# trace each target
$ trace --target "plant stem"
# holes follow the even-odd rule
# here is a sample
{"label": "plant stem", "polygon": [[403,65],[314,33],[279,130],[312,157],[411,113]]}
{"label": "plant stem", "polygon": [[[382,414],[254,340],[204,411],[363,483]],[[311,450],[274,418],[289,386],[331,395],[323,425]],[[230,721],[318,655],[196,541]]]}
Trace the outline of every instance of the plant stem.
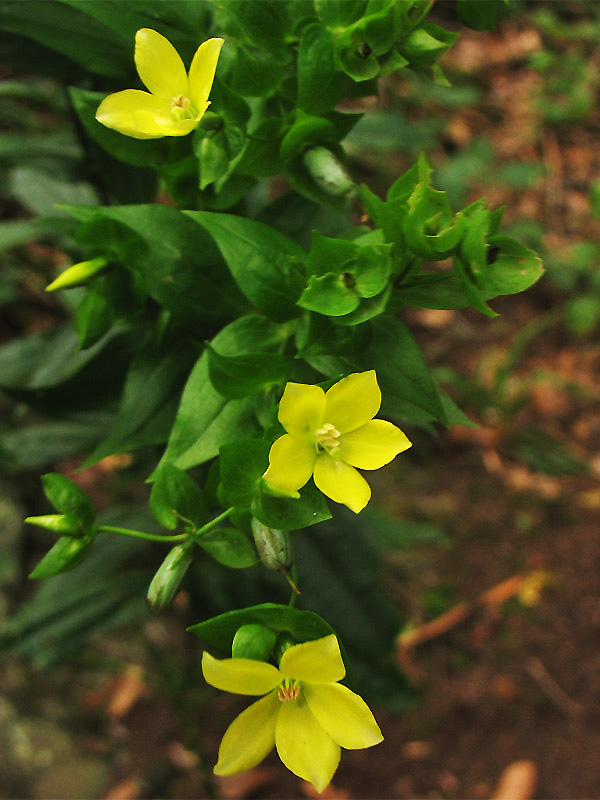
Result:
{"label": "plant stem", "polygon": [[168,536],[151,534],[140,531],[107,525],[100,525],[97,531],[117,534],[150,541],[155,541],[169,543],[188,540],[188,534],[181,534]]}
{"label": "plant stem", "polygon": [[197,530],[194,534],[195,537],[201,537],[217,526],[230,515],[233,510],[233,507],[231,507],[225,511],[209,522]]}

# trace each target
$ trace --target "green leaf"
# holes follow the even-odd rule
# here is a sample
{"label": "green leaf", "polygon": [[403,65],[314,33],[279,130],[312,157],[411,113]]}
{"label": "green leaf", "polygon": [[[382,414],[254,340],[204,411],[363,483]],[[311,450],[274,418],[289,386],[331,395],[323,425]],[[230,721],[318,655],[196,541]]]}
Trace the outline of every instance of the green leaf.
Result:
{"label": "green leaf", "polygon": [[459,34],[448,31],[430,22],[425,22],[419,27],[414,29],[402,44],[402,53],[408,60],[413,68],[420,69],[431,67],[448,48],[459,38]]}
{"label": "green leaf", "polygon": [[250,504],[257,493],[260,481],[268,466],[268,457],[270,446],[267,441],[259,439],[238,439],[230,444],[220,448],[220,471],[223,503],[230,506],[244,506]]}
{"label": "green leaf", "polygon": [[175,414],[181,388],[196,355],[196,348],[188,342],[181,342],[165,353],[159,351],[153,343],[148,343],[139,350],[128,369],[117,416],[108,435],[93,451],[85,461],[84,466],[89,466],[107,456],[132,450],[144,445],[162,443],[168,437]]}
{"label": "green leaf", "polygon": [[33,580],[41,580],[71,569],[78,565],[85,558],[93,543],[93,537],[89,536],[78,538],[71,536],[62,536],[36,566],[28,577]]}
{"label": "green leaf", "polygon": [[226,653],[230,653],[234,637],[241,625],[258,624],[277,632],[287,632],[298,642],[303,642],[324,637],[334,632],[330,625],[318,615],[310,611],[302,611],[286,606],[270,603],[266,603],[247,608],[229,612],[189,627],[187,631],[201,638],[209,648]]}
{"label": "green leaf", "polygon": [[[163,461],[168,461],[183,469],[202,463],[217,455],[220,447],[244,435],[251,435],[256,429],[251,408],[247,400],[229,401],[214,388],[209,378],[208,355],[206,351],[195,365],[187,381]],[[213,346],[227,356],[276,346],[286,339],[286,331],[260,315],[248,315],[239,318],[224,328],[212,341]]]}
{"label": "green leaf", "polygon": [[299,108],[310,114],[319,115],[329,112],[350,92],[352,80],[337,69],[335,62],[333,33],[318,23],[306,25],[303,32],[298,53],[298,89],[297,104]]}
{"label": "green leaf", "polygon": [[326,356],[311,358],[310,363],[326,375],[341,373],[346,374],[375,368],[382,393],[382,413],[393,418],[409,421],[437,420],[445,424],[446,418],[437,388],[420,348],[404,324],[393,316],[383,316],[368,323],[371,327],[371,345],[352,357],[332,357]]}
{"label": "green leaf", "polygon": [[209,373],[211,382],[217,391],[225,397],[232,399],[239,399],[266,389],[274,385],[285,381],[288,371],[288,363],[286,358],[276,353],[246,353],[234,356],[223,356],[216,352],[210,343],[206,343],[208,355]]}
{"label": "green leaf", "polygon": [[489,30],[494,30],[496,24],[497,12],[497,4],[496,0],[487,0],[483,2],[480,0],[457,0],[457,12],[460,19],[464,24],[472,29],[480,31]]}
{"label": "green leaf", "polygon": [[278,497],[268,493],[261,484],[259,493],[252,502],[252,511],[255,517],[268,527],[280,530],[295,530],[306,527],[331,518],[324,496],[311,482],[302,489],[299,498]]}
{"label": "green leaf", "polygon": [[41,479],[45,495],[56,510],[74,520],[78,521],[84,530],[91,528],[95,522],[95,511],[86,493],[73,481],[63,474],[57,473],[46,473]]}
{"label": "green leaf", "polygon": [[205,229],[217,244],[235,280],[242,291],[258,310],[278,321],[285,320],[298,314],[295,302],[302,288],[292,260],[304,261],[305,251],[292,240],[268,226],[254,220],[229,214],[187,211],[186,215]]}
{"label": "green leaf", "polygon": [[96,208],[71,207],[67,209],[77,218],[86,222],[78,232],[78,239],[83,245],[98,249],[98,242],[102,242],[103,249],[130,270],[146,292],[161,305],[173,311],[188,324],[198,326],[200,321],[229,319],[232,313],[242,307],[244,302],[225,268],[221,257],[210,236],[184,213],[171,206],[156,204]]}
{"label": "green leaf", "polygon": [[150,498],[150,507],[156,519],[166,528],[170,530],[175,530],[181,521],[192,524],[195,528],[199,528],[206,522],[208,514],[206,501],[201,490],[189,475],[185,472],[168,463],[164,463],[157,472]]}
{"label": "green leaf", "polygon": [[298,305],[311,311],[334,317],[345,315],[355,310],[360,305],[360,298],[354,288],[355,280],[349,273],[347,275],[330,273],[319,276],[312,275],[309,279],[308,284],[298,301]]}
{"label": "green leaf", "polygon": [[0,27],[5,31],[22,34],[66,56],[81,65],[90,72],[101,75],[121,78],[131,73],[133,66],[133,47],[107,28],[89,17],[86,13],[68,7],[56,0],[1,0],[0,5]]}
{"label": "green leaf", "polygon": [[544,270],[540,257],[533,251],[510,237],[503,235],[488,236],[488,257],[489,263],[482,281],[482,287],[487,294],[492,296],[518,293],[528,288],[542,276]]}
{"label": "green leaf", "polygon": [[112,325],[115,316],[113,304],[103,289],[103,285],[96,282],[87,292],[75,311],[74,322],[79,340],[79,349],[83,350],[89,348],[105,335]]}
{"label": "green leaf", "polygon": [[245,568],[255,565],[258,561],[255,549],[246,535],[235,528],[218,528],[199,538],[196,542],[218,562],[230,568]]}
{"label": "green leaf", "polygon": [[367,0],[315,0],[315,8],[321,22],[325,25],[334,29],[344,27],[351,24],[360,18],[364,12],[367,5]]}

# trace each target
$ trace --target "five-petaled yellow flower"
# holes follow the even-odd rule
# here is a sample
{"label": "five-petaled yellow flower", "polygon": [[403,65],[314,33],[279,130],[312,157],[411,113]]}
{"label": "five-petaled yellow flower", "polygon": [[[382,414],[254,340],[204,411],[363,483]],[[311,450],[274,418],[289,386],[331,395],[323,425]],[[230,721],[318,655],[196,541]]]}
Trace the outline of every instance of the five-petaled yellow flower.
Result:
{"label": "five-petaled yellow flower", "polygon": [[304,486],[312,475],[318,489],[334,501],[344,504],[357,514],[368,504],[371,494],[370,486],[355,468],[375,470],[390,462],[398,454],[410,447],[411,443],[402,431],[390,422],[372,418],[378,413],[381,403],[381,394],[374,369],[366,372],[352,374],[333,385],[327,392],[315,385],[288,383],[280,403],[278,417],[287,433],[274,442],[269,455],[269,467],[262,477],[270,487],[288,496],[299,497],[298,490]]}
{"label": "five-petaled yellow flower", "polygon": [[228,728],[223,738],[214,772],[218,775],[230,775],[253,768],[276,746],[278,754],[285,766],[298,776],[312,783],[319,793],[328,785],[339,763],[340,748],[357,749],[369,747],[382,741],[383,736],[370,710],[362,698],[338,682],[345,676],[345,669],[336,636],[332,634],[323,638],[292,646],[284,652],[278,668],[269,663],[241,658],[217,660],[205,651],[202,662],[203,675],[208,683],[222,690],[245,695],[266,695],[242,712]]}
{"label": "five-petaled yellow flower", "polygon": [[173,46],[164,36],[149,28],[142,28],[136,32],[135,47],[135,62],[139,76],[149,91],[130,89],[111,94],[103,100],[97,111],[96,119],[104,125],[130,137],[145,139],[187,135],[197,126],[209,105],[208,97],[213,83],[218,59],[223,39],[212,38],[200,45],[195,53],[188,75],[178,53]]}

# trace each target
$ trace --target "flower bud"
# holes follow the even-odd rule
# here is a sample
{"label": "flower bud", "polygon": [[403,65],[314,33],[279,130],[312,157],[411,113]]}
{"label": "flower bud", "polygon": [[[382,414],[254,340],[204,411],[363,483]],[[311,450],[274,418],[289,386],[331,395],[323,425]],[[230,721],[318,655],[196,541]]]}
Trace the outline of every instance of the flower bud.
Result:
{"label": "flower bud", "polygon": [[261,561],[266,568],[275,571],[282,571],[287,573],[293,562],[293,547],[291,538],[288,532],[270,528],[253,517],[252,524],[253,539]]}
{"label": "flower bud", "polygon": [[319,146],[306,151],[303,158],[305,165],[316,184],[326,193],[332,196],[340,196],[349,192],[353,188],[353,183],[340,162],[333,152],[325,147]]}
{"label": "flower bud", "polygon": [[264,661],[268,658],[272,651],[276,641],[277,635],[274,631],[260,624],[251,624],[242,625],[237,631],[232,642],[232,658],[247,658],[255,660]]}
{"label": "flower bud", "polygon": [[148,589],[147,600],[153,611],[158,612],[170,605],[192,561],[192,554],[189,544],[173,546],[154,576]]}
{"label": "flower bud", "polygon": [[68,536],[78,536],[82,534],[82,530],[76,521],[63,514],[51,514],[47,515],[26,517],[25,522],[31,524],[44,528],[58,534]]}
{"label": "flower bud", "polygon": [[46,287],[46,291],[52,291],[71,288],[87,284],[90,278],[104,270],[107,266],[109,262],[105,257],[97,257],[93,259],[75,264],[68,268]]}

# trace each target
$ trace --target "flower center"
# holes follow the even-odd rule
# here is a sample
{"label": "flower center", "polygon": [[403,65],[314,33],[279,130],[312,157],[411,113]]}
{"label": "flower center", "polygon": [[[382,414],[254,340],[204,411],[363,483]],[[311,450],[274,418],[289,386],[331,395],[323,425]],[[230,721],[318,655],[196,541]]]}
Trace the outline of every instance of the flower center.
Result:
{"label": "flower center", "polygon": [[293,702],[297,700],[301,693],[301,685],[297,682],[286,679],[278,688],[278,699],[282,702]]}
{"label": "flower center", "polygon": [[172,98],[171,103],[171,113],[176,120],[180,120],[194,118],[195,114],[195,110],[193,107],[189,98],[180,94]]}
{"label": "flower center", "polygon": [[341,433],[330,423],[324,423],[321,427],[316,430],[314,434],[314,440],[318,452],[325,451],[331,456],[340,444],[339,438]]}

